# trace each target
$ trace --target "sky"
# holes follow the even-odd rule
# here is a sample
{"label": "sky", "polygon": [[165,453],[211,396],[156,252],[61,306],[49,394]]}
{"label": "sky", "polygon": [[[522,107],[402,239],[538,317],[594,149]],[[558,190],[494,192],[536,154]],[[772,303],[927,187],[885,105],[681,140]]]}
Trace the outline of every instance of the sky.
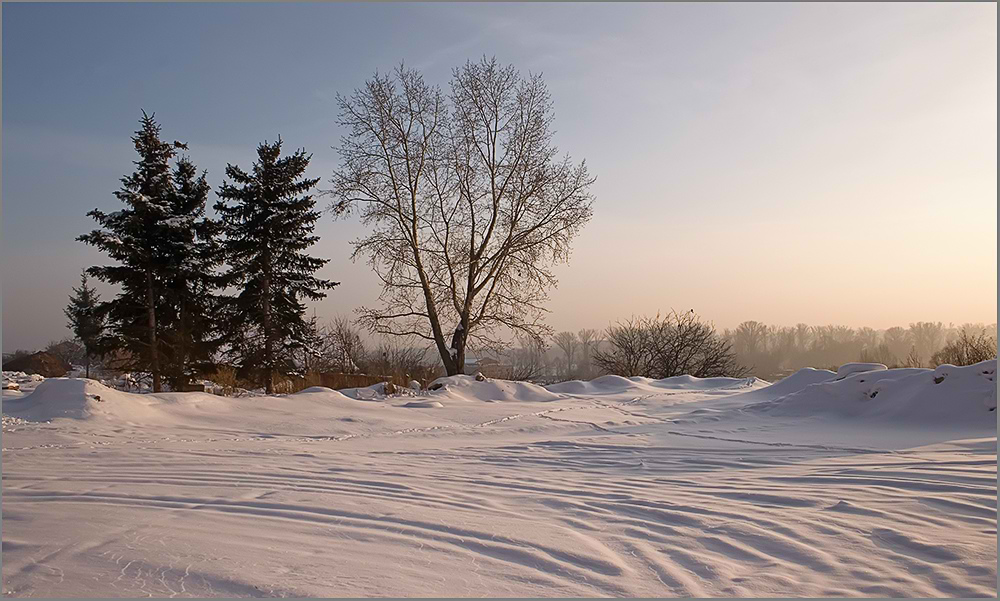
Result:
{"label": "sky", "polygon": [[[277,138],[314,153],[307,175],[327,180],[338,164],[337,93],[348,94],[377,71],[387,71],[403,61],[446,89],[452,68],[486,55],[544,77],[555,101],[556,144],[596,175],[594,217],[577,239],[569,265],[558,267],[559,287],[551,292],[549,324],[558,330],[605,327],[618,318],[688,308],[724,329],[749,319],[780,325],[829,323],[882,328],[918,321],[996,322],[997,307],[997,4],[964,4],[249,4],[2,4],[2,349],[35,348],[68,335],[62,310],[82,268],[105,262],[100,253],[74,239],[95,227],[85,212],[119,207],[113,193],[135,156],[129,139],[143,110],[156,113],[166,139],[187,142],[190,156],[217,190],[227,162],[249,167],[258,142]],[[378,284],[364,261],[350,262],[351,242],[366,231],[357,221],[323,217],[313,253],[331,261],[319,274],[343,283],[313,308],[322,319],[376,303]]]}

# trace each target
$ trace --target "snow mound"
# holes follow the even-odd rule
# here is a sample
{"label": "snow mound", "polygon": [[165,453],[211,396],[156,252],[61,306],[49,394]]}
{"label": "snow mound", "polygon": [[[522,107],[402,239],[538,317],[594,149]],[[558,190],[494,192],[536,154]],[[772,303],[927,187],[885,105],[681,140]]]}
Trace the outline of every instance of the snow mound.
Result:
{"label": "snow mound", "polygon": [[[366,401],[380,401],[391,395],[387,394],[385,388],[386,383],[382,382],[367,387],[347,388],[335,391],[351,399]],[[396,386],[394,394],[404,393],[404,389]]]}
{"label": "snow mound", "polygon": [[719,377],[701,378],[688,375],[682,375],[656,380],[642,379],[647,385],[660,388],[687,390],[706,390],[729,389],[750,387],[758,383],[767,383],[754,377],[744,378]]}
{"label": "snow mound", "polygon": [[545,402],[557,400],[562,397],[543,387],[526,382],[519,382],[494,379],[487,379],[483,381],[477,381],[474,376],[462,375],[438,378],[427,387],[431,394],[438,395],[444,395],[461,400],[474,401],[502,401]]}
{"label": "snow mound", "polygon": [[45,379],[44,377],[38,374],[28,374],[22,371],[2,371],[2,378],[4,382],[13,382],[21,384],[32,382],[39,382]]}
{"label": "snow mound", "polygon": [[804,389],[813,385],[830,381],[836,378],[836,374],[830,370],[810,368],[802,368],[789,376],[765,387],[733,397],[744,402],[766,399],[773,400]]}
{"label": "snow mound", "polygon": [[30,393],[37,384],[45,379],[43,376],[36,374],[30,374],[20,371],[2,371],[2,387],[5,399],[18,397]]}
{"label": "snow mound", "polygon": [[31,394],[15,399],[5,399],[2,412],[30,421],[46,421],[57,418],[88,419],[95,416],[112,417],[128,421],[144,421],[152,414],[152,404],[158,400],[147,396],[122,392],[108,387],[93,380],[72,378],[47,378],[38,385]]}
{"label": "snow mound", "polygon": [[312,386],[292,394],[302,395],[303,394],[325,393],[336,392],[332,389],[327,387],[319,386]]}
{"label": "snow mound", "polygon": [[410,401],[401,406],[405,408],[441,408],[445,406],[442,403],[438,401]]}
{"label": "snow mound", "polygon": [[886,365],[878,363],[871,363],[855,362],[841,365],[836,374],[840,379],[856,373],[887,370],[888,369]]}
{"label": "snow mound", "polygon": [[581,394],[604,393],[619,392],[631,389],[636,387],[636,383],[629,379],[621,376],[613,375],[605,375],[590,381],[572,380],[546,386],[545,388],[551,392],[569,394]]}
{"label": "snow mound", "polygon": [[357,399],[347,395],[342,392],[327,387],[317,386],[313,386],[291,394],[285,395],[284,399],[293,400],[307,400],[317,402],[321,404],[344,401],[354,403]]}
{"label": "snow mound", "polygon": [[629,378],[613,375],[605,375],[590,381],[573,380],[544,387],[551,392],[566,394],[605,394],[618,393],[635,390],[648,391],[656,389],[691,390],[713,390],[751,387],[757,384],[767,382],[754,378],[731,378],[725,377],[699,378],[689,375],[675,376],[657,380],[638,376]]}
{"label": "snow mound", "polygon": [[844,378],[815,383],[791,393],[745,407],[745,411],[785,417],[803,417],[820,416],[932,427],[950,426],[970,427],[995,430],[997,423],[996,417],[997,391],[995,379],[997,360],[993,359],[965,367],[943,365],[934,370],[911,368],[856,372]]}

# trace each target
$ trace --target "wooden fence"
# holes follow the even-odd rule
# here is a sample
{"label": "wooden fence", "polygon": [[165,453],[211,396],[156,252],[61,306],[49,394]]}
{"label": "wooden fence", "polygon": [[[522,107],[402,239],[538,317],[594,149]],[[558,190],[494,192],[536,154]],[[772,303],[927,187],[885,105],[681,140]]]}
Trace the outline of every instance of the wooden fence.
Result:
{"label": "wooden fence", "polygon": [[336,390],[347,388],[354,388],[370,386],[384,382],[391,382],[396,385],[402,387],[408,387],[409,383],[405,378],[383,375],[353,374],[324,372],[319,374],[319,383],[318,385]]}

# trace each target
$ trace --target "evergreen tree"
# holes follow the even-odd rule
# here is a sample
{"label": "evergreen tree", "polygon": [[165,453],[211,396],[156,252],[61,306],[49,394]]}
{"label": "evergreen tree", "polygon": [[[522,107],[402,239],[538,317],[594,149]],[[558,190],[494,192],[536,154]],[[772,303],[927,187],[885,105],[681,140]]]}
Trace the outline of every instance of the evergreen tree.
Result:
{"label": "evergreen tree", "polygon": [[194,374],[206,371],[220,342],[215,333],[217,329],[214,316],[219,300],[215,293],[220,286],[220,277],[216,271],[222,261],[221,247],[218,241],[219,223],[206,217],[205,210],[210,187],[204,171],[199,175],[195,166],[186,156],[177,160],[173,175],[175,189],[170,208],[170,217],[164,222],[167,238],[164,242],[170,257],[165,291],[164,328],[163,335],[166,355],[165,376],[172,389],[188,383]]}
{"label": "evergreen tree", "polygon": [[178,142],[169,143],[160,139],[161,129],[152,116],[143,112],[141,126],[132,139],[139,157],[133,174],[121,178],[121,188],[114,194],[126,207],[108,214],[96,209],[88,213],[102,226],[78,239],[103,251],[118,265],[91,267],[87,272],[122,289],[113,300],[101,304],[100,313],[107,316],[111,332],[108,349],[125,351],[132,361],[129,368],[151,372],[154,393],[162,390],[161,378],[165,375],[172,386],[188,381],[195,365],[208,361],[218,342],[210,337],[212,330],[208,317],[214,302],[212,291],[219,287],[218,277],[213,272],[221,260],[218,243],[214,239],[219,227],[204,215],[209,187],[205,178],[187,158],[182,157],[171,167],[178,150],[187,146]]}
{"label": "evergreen tree", "polygon": [[107,314],[114,334],[114,347],[126,350],[134,359],[133,368],[147,370],[151,373],[154,393],[161,390],[161,357],[163,352],[157,320],[157,310],[163,303],[164,274],[169,258],[163,248],[163,223],[170,215],[170,205],[173,195],[173,182],[169,162],[175,155],[175,146],[160,140],[160,127],[151,116],[143,112],[140,128],[131,139],[140,157],[132,174],[121,179],[121,187],[114,195],[126,205],[124,209],[108,214],[96,209],[87,213],[102,227],[77,238],[103,251],[120,265],[91,267],[87,272],[103,281],[121,286],[121,293],[102,306],[102,312]]}
{"label": "evergreen tree", "polygon": [[300,149],[290,156],[280,157],[281,139],[272,144],[263,143],[258,146],[258,158],[249,174],[235,165],[227,165],[226,174],[231,182],[225,182],[217,193],[221,200],[215,206],[224,227],[224,252],[230,268],[226,275],[226,283],[239,289],[238,295],[229,300],[227,308],[227,341],[243,373],[262,380],[267,392],[272,394],[274,375],[294,369],[294,353],[308,343],[309,323],[305,318],[304,299],[319,300],[326,296],[323,291],[333,288],[337,283],[316,278],[313,274],[329,261],[302,252],[319,239],[312,232],[320,215],[309,192],[319,180],[303,177],[312,156]]}
{"label": "evergreen tree", "polygon": [[63,310],[69,320],[69,327],[84,346],[85,355],[86,377],[90,378],[90,368],[92,358],[101,354],[100,341],[104,333],[105,325],[105,320],[99,309],[100,298],[95,289],[89,286],[87,274],[85,271],[81,276],[81,286],[73,289],[74,294],[70,296],[70,304]]}
{"label": "evergreen tree", "polygon": [[315,309],[312,316],[308,319],[301,349],[300,360],[297,366],[302,375],[305,375],[313,369],[321,353],[320,349],[322,344],[320,328]]}

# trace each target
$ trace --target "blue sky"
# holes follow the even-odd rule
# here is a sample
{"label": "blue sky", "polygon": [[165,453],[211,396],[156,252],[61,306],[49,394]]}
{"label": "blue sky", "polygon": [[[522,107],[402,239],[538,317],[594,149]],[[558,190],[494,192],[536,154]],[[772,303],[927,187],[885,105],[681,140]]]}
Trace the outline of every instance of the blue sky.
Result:
{"label": "blue sky", "polygon": [[[391,4],[3,4],[3,119],[2,244],[3,348],[34,347],[67,334],[61,310],[80,270],[103,259],[73,238],[93,227],[85,211],[117,206],[112,194],[134,158],[129,139],[142,109],[155,112],[166,137],[189,143],[190,155],[217,189],[226,162],[249,165],[257,142],[277,137],[315,153],[310,175],[326,179],[337,164],[336,93],[350,93],[376,70],[389,70],[402,60],[444,87],[453,67],[486,54],[544,76],[554,96],[558,144],[597,175],[595,218],[579,238],[570,266],[559,268],[560,288],[552,294],[550,323],[559,329],[602,326],[619,317],[689,306],[724,327],[749,318],[775,323],[839,323],[885,327],[917,320],[996,321],[996,4],[963,5]],[[316,254],[332,259],[323,274],[344,283],[316,308],[322,317],[347,313],[378,296],[375,281],[364,263],[350,264],[348,242],[363,232],[357,222],[322,220]]]}

